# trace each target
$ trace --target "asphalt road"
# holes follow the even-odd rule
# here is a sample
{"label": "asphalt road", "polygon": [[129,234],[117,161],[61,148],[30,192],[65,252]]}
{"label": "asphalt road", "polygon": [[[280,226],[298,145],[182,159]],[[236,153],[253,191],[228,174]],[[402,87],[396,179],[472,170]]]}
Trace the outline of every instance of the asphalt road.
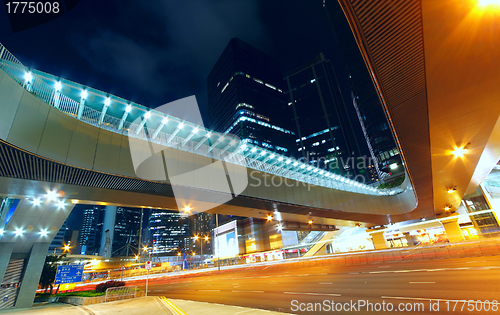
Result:
{"label": "asphalt road", "polygon": [[[308,267],[293,269],[270,269],[266,266],[257,266],[206,274],[174,277],[149,281],[149,294],[163,296],[170,298],[200,301],[286,312],[296,314],[444,314],[500,314],[500,257],[481,257],[475,258],[448,259],[365,264],[361,265]],[[491,303],[498,300],[498,305]],[[362,307],[363,302],[368,305]],[[403,311],[398,310],[403,306]]]}

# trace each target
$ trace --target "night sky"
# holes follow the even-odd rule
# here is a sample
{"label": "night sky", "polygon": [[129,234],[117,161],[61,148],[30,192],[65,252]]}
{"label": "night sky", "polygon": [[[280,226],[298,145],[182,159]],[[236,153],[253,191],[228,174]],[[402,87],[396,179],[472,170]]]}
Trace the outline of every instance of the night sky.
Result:
{"label": "night sky", "polygon": [[[231,38],[238,37],[279,60],[284,71],[294,68],[308,61],[321,51],[328,57],[346,81],[342,85],[347,92],[347,81],[333,38],[332,28],[322,0],[241,0],[189,1],[155,0],[145,1],[119,0],[81,0],[76,7],[57,19],[33,28],[13,33],[10,26],[5,8],[0,9],[0,42],[25,65],[73,81],[84,84],[152,108],[187,96],[196,95],[204,120],[207,116],[206,77]],[[78,229],[81,211],[73,211],[70,220],[70,228]]]}
{"label": "night sky", "polygon": [[317,53],[322,52],[335,62],[338,53],[333,41],[332,29],[321,0],[285,0],[262,1],[251,0],[181,1],[83,0],[72,10],[52,21],[24,31],[13,33],[9,24],[5,8],[0,10],[0,40],[24,65],[93,87],[149,107],[154,107],[195,94],[205,119],[207,102],[206,77],[231,38],[238,37],[279,60],[284,70],[291,69],[313,58]]}

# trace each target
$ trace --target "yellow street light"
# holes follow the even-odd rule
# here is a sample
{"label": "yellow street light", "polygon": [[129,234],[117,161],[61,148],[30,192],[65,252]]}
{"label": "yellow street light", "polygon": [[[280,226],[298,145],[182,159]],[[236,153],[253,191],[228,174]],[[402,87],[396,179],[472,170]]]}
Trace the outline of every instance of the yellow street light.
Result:
{"label": "yellow street light", "polygon": [[70,246],[69,245],[65,245],[64,247],[64,251],[69,251],[70,250]]}
{"label": "yellow street light", "polygon": [[199,238],[198,234],[197,236],[196,234],[194,237],[195,240],[198,240]]}
{"label": "yellow street light", "polygon": [[267,218],[268,221],[272,221],[273,219],[272,215],[268,215]]}
{"label": "yellow street light", "polygon": [[195,256],[197,254],[194,252],[193,251],[192,256]]}
{"label": "yellow street light", "polygon": [[138,254],[137,256],[136,254],[135,259],[138,260],[139,258]]}
{"label": "yellow street light", "polygon": [[210,239],[208,238],[210,237],[206,236],[204,237],[205,241],[208,241]]}
{"label": "yellow street light", "polygon": [[148,247],[146,246],[144,246],[143,249],[144,252],[148,250]]}
{"label": "yellow street light", "polygon": [[179,251],[177,255],[180,256],[181,254]]}
{"label": "yellow street light", "polygon": [[308,223],[309,224],[313,224],[313,220],[309,220]]}

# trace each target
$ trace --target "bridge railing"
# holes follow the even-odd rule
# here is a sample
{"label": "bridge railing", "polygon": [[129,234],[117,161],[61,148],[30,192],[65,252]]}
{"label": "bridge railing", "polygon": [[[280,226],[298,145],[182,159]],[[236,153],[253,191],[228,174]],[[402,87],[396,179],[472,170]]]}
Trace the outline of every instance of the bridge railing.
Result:
{"label": "bridge railing", "polygon": [[[141,126],[105,113],[101,119],[102,112],[78,102],[63,94],[58,90],[45,82],[41,77],[32,74],[30,70],[25,66],[0,43],[0,68],[32,94],[69,115],[94,126],[131,137],[137,138],[200,155],[221,160],[225,159],[221,149],[209,145],[184,138],[160,131],[155,139],[149,139],[144,131],[136,132]],[[234,145],[228,152],[239,150],[243,150],[231,159],[230,163],[241,165],[246,167],[308,184],[363,194],[374,195],[394,195],[402,192],[406,189],[400,187],[384,189],[376,189],[372,187],[327,171],[303,163],[258,147],[258,150],[268,156],[277,156],[273,161],[246,153],[252,150],[256,150],[256,146],[239,142]],[[148,130],[147,135],[152,135],[155,130],[146,126],[142,126]],[[212,132],[200,127],[195,127],[207,133]],[[152,110],[144,108],[144,112]],[[174,118],[181,123],[180,119]],[[108,95],[102,92],[103,96]]]}

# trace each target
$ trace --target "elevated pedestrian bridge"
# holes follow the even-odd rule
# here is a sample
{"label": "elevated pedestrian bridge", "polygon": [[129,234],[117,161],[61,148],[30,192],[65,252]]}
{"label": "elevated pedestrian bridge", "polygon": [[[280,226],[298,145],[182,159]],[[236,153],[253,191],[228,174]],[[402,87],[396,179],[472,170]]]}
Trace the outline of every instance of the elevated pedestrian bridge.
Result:
{"label": "elevated pedestrian bridge", "polygon": [[[76,203],[81,202],[178,209],[188,206],[194,210],[203,209],[221,213],[253,217],[264,217],[271,211],[279,211],[286,219],[302,221],[314,218],[315,222],[329,224],[347,223],[335,219],[383,224],[390,222],[389,216],[410,213],[416,206],[416,198],[408,179],[398,188],[380,190],[339,175],[238,140],[229,135],[219,134],[197,125],[92,88],[25,67],[4,47],[0,45],[0,108],[2,112],[0,132],[2,159],[0,191],[11,196],[37,197],[51,190],[64,191],[64,198]],[[172,181],[171,177],[211,165],[218,161],[225,162],[214,167],[215,175],[198,177],[187,181]],[[173,191],[180,184],[184,189],[181,196]],[[194,96],[180,101],[195,103]],[[217,168],[224,168],[223,176],[217,172]],[[169,163],[168,171],[163,166],[163,162]],[[219,184],[228,180],[232,181],[229,185]],[[229,201],[218,207],[218,201]]]}

